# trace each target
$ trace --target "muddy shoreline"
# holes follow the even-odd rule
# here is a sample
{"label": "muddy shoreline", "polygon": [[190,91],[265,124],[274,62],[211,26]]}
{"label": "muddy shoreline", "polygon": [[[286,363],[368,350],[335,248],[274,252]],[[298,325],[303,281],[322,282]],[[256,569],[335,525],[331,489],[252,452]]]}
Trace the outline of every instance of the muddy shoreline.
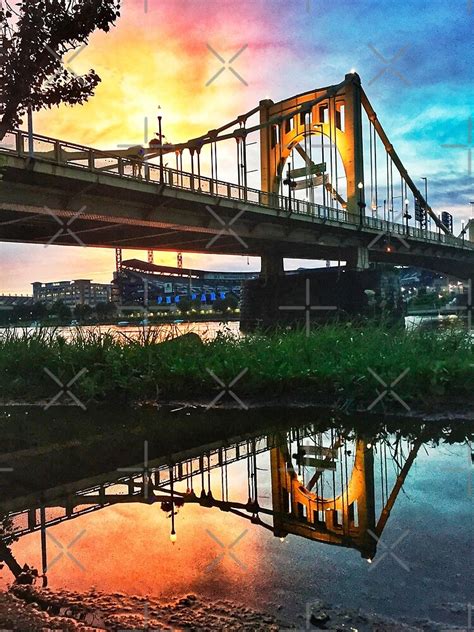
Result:
{"label": "muddy shoreline", "polygon": [[[120,593],[108,594],[92,590],[85,593],[66,591],[57,592],[47,589],[39,589],[29,586],[13,585],[8,593],[0,593],[0,627],[2,631],[91,630],[109,630],[113,632],[139,630],[167,630],[177,632],[183,630],[240,630],[277,632],[287,630],[330,630],[334,632],[352,631],[365,632],[439,632],[446,629],[446,623],[424,620],[409,622],[399,621],[361,610],[351,610],[338,606],[332,606],[318,599],[307,604],[305,613],[298,616],[296,621],[286,620],[283,607],[278,604],[266,604],[266,610],[273,610],[272,614],[254,610],[230,600],[218,600],[212,601],[190,594],[167,601],[139,596],[130,596]],[[455,631],[463,628],[450,625],[449,629]]]}
{"label": "muddy shoreline", "polygon": [[[371,402],[361,403],[348,399],[341,398],[335,401],[318,393],[304,391],[285,395],[266,395],[262,397],[239,395],[240,403],[231,398],[210,407],[213,398],[198,398],[138,401],[124,407],[125,410],[148,409],[161,409],[177,412],[193,409],[204,411],[211,409],[215,411],[235,410],[271,410],[276,408],[287,409],[313,409],[317,411],[326,412],[334,416],[349,416],[356,417],[369,415],[373,417],[382,415],[386,420],[434,421],[474,421],[474,397],[458,398],[444,397],[440,400],[433,398],[429,401],[423,398],[421,402],[412,402],[407,409],[395,403],[369,409]],[[27,401],[4,400],[0,405],[0,410],[32,408],[46,409],[50,400]],[[89,401],[86,406],[89,413],[100,412],[112,405],[116,405],[117,401]],[[75,409],[77,404],[64,402],[53,408]]]}

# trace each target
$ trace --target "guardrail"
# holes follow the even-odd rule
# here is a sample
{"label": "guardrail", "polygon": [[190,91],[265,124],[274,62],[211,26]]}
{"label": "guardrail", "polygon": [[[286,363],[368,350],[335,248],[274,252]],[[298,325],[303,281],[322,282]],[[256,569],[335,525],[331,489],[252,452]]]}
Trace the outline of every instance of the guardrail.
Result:
{"label": "guardrail", "polygon": [[[277,436],[269,435],[261,435],[256,437],[239,440],[228,446],[213,448],[203,454],[186,458],[179,462],[154,466],[153,461],[149,462],[148,474],[160,488],[171,484],[171,475],[174,483],[200,476],[214,470],[268,451],[279,444]],[[44,526],[49,527],[94,511],[110,506],[107,492],[128,494],[130,496],[143,496],[142,488],[144,473],[121,475],[117,473],[117,477],[110,481],[76,490],[57,499],[57,506],[50,502],[45,503],[47,514]],[[7,513],[11,523],[7,535],[0,537],[0,542],[10,543],[13,538],[18,538],[38,530],[42,527],[38,510],[41,506],[40,502],[28,508]],[[311,426],[298,429],[302,438],[308,436]],[[68,510],[67,498],[72,498],[77,502]],[[81,504],[81,496],[88,497],[87,503]],[[97,499],[97,503],[90,503],[91,495]],[[116,488],[120,486],[125,486],[119,492]]]}
{"label": "guardrail", "polygon": [[[303,215],[325,223],[354,226],[354,221],[345,210],[318,204],[256,189],[166,167],[161,168],[139,157],[130,158],[64,141],[36,134],[32,136],[32,147],[30,147],[30,137],[26,131],[16,130],[7,133],[0,145],[0,152],[14,154],[20,156],[32,156],[36,159],[95,172],[100,172],[125,178],[159,184],[221,198],[235,200],[259,207],[265,207],[290,215]],[[376,218],[363,216],[357,225],[361,228],[369,228],[383,234],[398,236],[474,250],[474,244],[453,235],[425,230]]]}

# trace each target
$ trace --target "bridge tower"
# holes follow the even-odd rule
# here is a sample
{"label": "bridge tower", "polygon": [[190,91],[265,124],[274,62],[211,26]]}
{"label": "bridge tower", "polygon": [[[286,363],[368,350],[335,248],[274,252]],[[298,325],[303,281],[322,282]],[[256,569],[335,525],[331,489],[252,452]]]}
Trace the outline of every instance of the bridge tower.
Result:
{"label": "bridge tower", "polygon": [[[278,193],[282,179],[286,172],[285,165],[295,147],[308,165],[311,159],[299,144],[312,135],[322,135],[328,144],[336,147],[342,160],[347,181],[347,200],[341,202],[356,224],[359,220],[362,191],[358,187],[358,183],[364,183],[362,117],[362,91],[360,77],[355,73],[349,73],[341,84],[309,92],[275,103],[269,99],[260,102],[260,123],[262,124],[260,136],[261,154],[261,190],[271,193]],[[327,169],[325,169],[326,182],[325,187],[332,196],[339,200],[337,178],[337,171],[333,182],[327,182]],[[273,118],[276,122],[271,124]]]}
{"label": "bridge tower", "polygon": [[[288,465],[292,458],[285,448],[274,448],[271,452],[272,487],[273,509],[275,513],[274,528],[276,536],[283,537],[289,533],[339,546],[345,546],[358,549],[364,558],[372,559],[375,555],[376,541],[371,537],[369,530],[376,531],[374,476],[374,462],[372,445],[360,437],[356,442],[355,458],[352,475],[338,496],[327,498],[323,497],[303,485],[296,472]],[[326,458],[330,467],[330,458]]]}

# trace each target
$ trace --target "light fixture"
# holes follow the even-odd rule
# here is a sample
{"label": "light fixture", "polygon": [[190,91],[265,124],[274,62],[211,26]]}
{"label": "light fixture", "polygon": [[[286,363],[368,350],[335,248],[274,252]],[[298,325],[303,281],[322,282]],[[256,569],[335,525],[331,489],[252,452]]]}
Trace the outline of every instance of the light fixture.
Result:
{"label": "light fixture", "polygon": [[364,185],[363,184],[362,182],[359,182],[357,186],[358,186],[359,189],[362,189]]}
{"label": "light fixture", "polygon": [[177,535],[175,531],[173,529],[172,531],[169,537],[170,537],[170,541],[172,542],[173,545],[175,543],[177,539]]}

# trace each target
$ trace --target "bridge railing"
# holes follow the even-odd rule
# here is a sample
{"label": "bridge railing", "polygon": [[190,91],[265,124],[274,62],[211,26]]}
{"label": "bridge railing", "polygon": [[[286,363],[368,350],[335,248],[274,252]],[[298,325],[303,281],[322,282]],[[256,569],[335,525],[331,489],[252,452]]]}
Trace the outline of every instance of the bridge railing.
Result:
{"label": "bridge railing", "polygon": [[[459,247],[463,244],[463,240],[451,234],[442,233],[441,231],[435,232],[419,228],[409,225],[391,222],[377,218],[369,217],[364,217],[364,226],[373,228],[388,235],[396,235],[405,238],[409,237],[427,241],[436,242]],[[470,248],[474,248],[474,244],[467,241],[464,246]]]}
{"label": "bridge railing", "polygon": [[[32,157],[42,160],[95,172],[100,172],[141,181],[166,185],[170,187],[206,194],[210,196],[234,200],[261,207],[267,207],[287,215],[303,215],[319,221],[355,225],[354,217],[345,210],[288,197],[206,177],[199,174],[183,172],[172,168],[160,166],[146,161],[138,155],[135,159],[36,134],[30,137],[26,131],[17,130],[8,132],[0,144],[0,152]],[[359,225],[384,233],[473,249],[474,244],[449,234],[424,230],[414,227],[365,216]]]}

